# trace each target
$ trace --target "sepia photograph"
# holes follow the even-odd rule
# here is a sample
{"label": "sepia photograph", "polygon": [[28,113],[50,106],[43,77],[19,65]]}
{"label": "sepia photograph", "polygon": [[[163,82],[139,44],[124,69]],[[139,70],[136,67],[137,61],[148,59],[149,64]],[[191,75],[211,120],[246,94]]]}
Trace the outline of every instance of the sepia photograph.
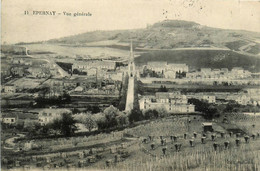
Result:
{"label": "sepia photograph", "polygon": [[260,171],[260,0],[76,0],[1,0],[1,100],[0,112],[1,132],[0,171],[7,171],[78,171],[224,171]]}

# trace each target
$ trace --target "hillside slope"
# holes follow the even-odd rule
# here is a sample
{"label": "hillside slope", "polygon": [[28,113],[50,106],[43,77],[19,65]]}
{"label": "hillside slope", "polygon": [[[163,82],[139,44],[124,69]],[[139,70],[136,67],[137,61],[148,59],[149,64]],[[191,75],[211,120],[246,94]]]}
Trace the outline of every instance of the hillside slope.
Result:
{"label": "hillside slope", "polygon": [[[258,55],[260,52],[260,33],[251,32],[247,31],[235,30],[228,30],[212,28],[200,25],[194,22],[185,21],[177,20],[166,20],[161,22],[156,23],[143,29],[129,30],[103,31],[99,31],[89,32],[81,34],[48,41],[48,43],[58,43],[75,45],[80,46],[113,46],[118,48],[122,47],[124,43],[128,43],[131,37],[138,48],[154,49],[171,49],[175,48],[198,47],[209,47],[228,48],[232,50],[238,51],[254,55]],[[101,44],[97,43],[93,45],[93,42],[102,42]],[[103,44],[105,40],[107,44]]]}

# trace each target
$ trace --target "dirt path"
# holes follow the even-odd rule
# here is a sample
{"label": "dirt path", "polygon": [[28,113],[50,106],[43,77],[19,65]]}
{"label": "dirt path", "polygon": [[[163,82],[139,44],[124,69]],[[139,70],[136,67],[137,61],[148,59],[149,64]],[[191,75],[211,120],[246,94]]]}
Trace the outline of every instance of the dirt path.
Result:
{"label": "dirt path", "polygon": [[5,145],[4,147],[5,149],[14,150],[16,145],[14,142],[16,138],[17,139],[21,137],[24,137],[26,135],[22,134],[18,134],[14,137],[12,137],[5,140]]}

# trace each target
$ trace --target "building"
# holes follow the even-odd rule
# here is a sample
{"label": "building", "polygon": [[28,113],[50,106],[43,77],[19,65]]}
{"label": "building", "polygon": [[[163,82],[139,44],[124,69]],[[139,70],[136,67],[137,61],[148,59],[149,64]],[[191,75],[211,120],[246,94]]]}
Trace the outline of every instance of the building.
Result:
{"label": "building", "polygon": [[186,72],[187,74],[188,70],[189,70],[187,65],[185,64],[181,64],[169,63],[169,65],[168,63],[166,67],[167,69],[168,70],[178,72]]}
{"label": "building", "polygon": [[15,93],[16,91],[16,86],[13,84],[8,84],[4,85],[4,92],[7,93]]}
{"label": "building", "polygon": [[[147,62],[147,66],[146,64],[143,68],[143,74],[146,70],[147,73],[147,69],[159,75],[154,77],[162,77],[170,79],[174,79],[177,78],[177,72],[178,74],[187,73],[188,71],[188,66],[185,64],[181,64],[169,63],[161,61],[154,61],[150,62]],[[150,76],[150,72],[148,75]]]}
{"label": "building", "polygon": [[19,117],[15,114],[11,113],[10,114],[6,115],[8,114],[2,116],[2,123],[11,124],[15,124],[17,122],[18,118]]}
{"label": "building", "polygon": [[203,95],[202,98],[202,100],[207,101],[209,103],[216,103],[216,97],[213,95]]}
{"label": "building", "polygon": [[164,78],[172,79],[176,78],[176,72],[174,71],[168,70],[170,71],[165,71],[164,76],[166,77]]}
{"label": "building", "polygon": [[112,61],[100,60],[91,60],[87,61],[75,61],[72,66],[72,71],[77,70],[81,72],[86,72],[88,76],[88,72],[90,72],[90,75],[93,75],[95,71],[90,69],[105,70],[115,70],[116,68],[116,62]]}
{"label": "building", "polygon": [[188,94],[187,97],[190,99],[194,98],[195,99],[201,100],[202,101],[206,101],[208,103],[216,103],[216,96],[211,93],[190,93],[192,94]]}
{"label": "building", "polygon": [[167,62],[159,61],[151,61],[147,62],[147,66],[146,64],[147,69],[149,69],[156,72],[157,73],[163,74],[165,71],[167,64]]}
{"label": "building", "polygon": [[139,101],[139,105],[141,110],[154,109],[162,108],[166,109],[169,113],[190,113],[195,112],[195,106],[191,104],[188,104],[188,101],[186,96],[181,94],[180,92],[174,92],[170,93],[166,92],[158,92],[154,95],[156,96],[143,96]]}
{"label": "building", "polygon": [[206,75],[210,74],[211,72],[211,68],[201,68],[201,73],[205,74]]}
{"label": "building", "polygon": [[107,72],[103,75],[104,79],[106,79],[116,81],[123,81],[123,72]]}
{"label": "building", "polygon": [[[174,78],[176,77],[176,72],[180,72],[180,73],[184,72],[188,72],[188,66],[185,64],[168,63],[167,62],[159,61],[150,61],[152,62],[147,62],[147,65],[145,67],[150,70],[154,71],[158,74],[164,74],[165,76],[165,78]],[[174,72],[175,74],[173,74]]]}
{"label": "building", "polygon": [[[206,80],[204,79],[211,80],[216,80],[214,81],[222,80],[231,81],[235,79],[237,83],[238,82],[242,82],[237,84],[242,84],[243,80],[241,79],[245,78],[249,78],[251,77],[251,73],[248,71],[247,71],[240,67],[235,67],[230,71],[229,72],[227,68],[215,69],[212,70],[211,68],[201,68],[201,71],[191,72],[186,74],[186,78],[191,79],[201,79]],[[241,80],[236,80],[239,79]]]}
{"label": "building", "polygon": [[52,122],[52,121],[61,117],[63,113],[71,113],[71,111],[67,109],[57,109],[47,108],[49,109],[44,109],[39,112],[38,116],[38,120],[41,125],[45,125]]}
{"label": "building", "polygon": [[249,98],[248,94],[243,93],[240,93],[236,94],[229,94],[226,99],[226,100],[230,100],[235,101],[239,104],[242,105],[247,105],[251,103],[250,100],[251,102],[250,96]]}

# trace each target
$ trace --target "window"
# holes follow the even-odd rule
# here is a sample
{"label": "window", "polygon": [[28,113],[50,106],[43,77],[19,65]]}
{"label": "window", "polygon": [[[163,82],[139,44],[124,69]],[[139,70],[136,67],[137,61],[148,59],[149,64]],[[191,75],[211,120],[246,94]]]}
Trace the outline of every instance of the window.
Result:
{"label": "window", "polygon": [[11,119],[11,122],[14,122],[14,119]]}

